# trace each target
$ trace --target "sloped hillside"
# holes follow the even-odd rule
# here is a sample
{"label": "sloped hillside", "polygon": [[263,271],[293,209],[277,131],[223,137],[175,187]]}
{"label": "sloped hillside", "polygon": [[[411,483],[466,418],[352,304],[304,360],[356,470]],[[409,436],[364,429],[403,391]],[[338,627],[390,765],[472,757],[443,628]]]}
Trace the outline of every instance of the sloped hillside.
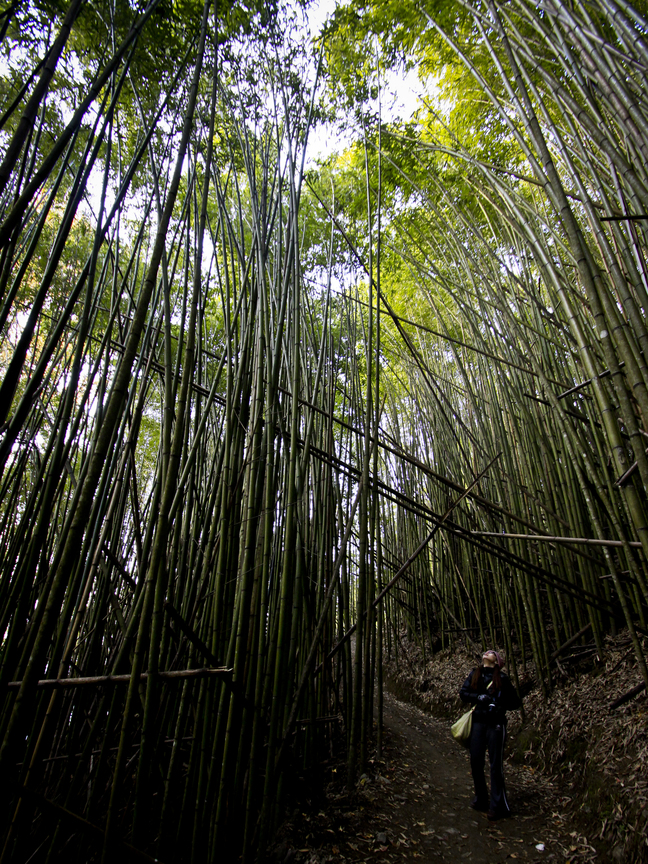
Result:
{"label": "sloped hillside", "polygon": [[[648,698],[645,691],[615,709],[610,705],[635,687],[641,680],[628,637],[623,633],[607,640],[607,654],[601,663],[588,661],[588,666],[564,663],[556,669],[555,686],[546,702],[537,688],[533,688],[534,667],[528,663],[522,678],[522,687],[530,690],[524,701],[524,710],[510,715],[509,758],[561,780],[569,799],[568,810],[586,819],[599,838],[605,841],[612,861],[648,861]],[[424,653],[421,646],[402,636],[400,658],[389,661],[388,672],[398,693],[439,717],[456,719],[462,710],[458,690],[468,671],[475,663],[475,654],[467,648]],[[648,650],[648,641],[644,640],[644,651]]]}

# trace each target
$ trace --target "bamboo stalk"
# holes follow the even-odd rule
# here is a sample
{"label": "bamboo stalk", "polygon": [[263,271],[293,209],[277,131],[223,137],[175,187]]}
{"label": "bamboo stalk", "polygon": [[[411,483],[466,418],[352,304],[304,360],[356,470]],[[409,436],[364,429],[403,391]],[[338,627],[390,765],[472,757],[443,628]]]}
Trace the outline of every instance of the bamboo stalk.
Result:
{"label": "bamboo stalk", "polygon": [[624,541],[606,540],[594,538],[582,538],[558,536],[533,535],[477,531],[470,532],[475,536],[480,536],[499,537],[511,539],[520,539],[539,540],[543,542],[554,542],[584,544],[598,546],[623,547],[627,545],[632,548],[642,548],[641,542],[635,541]]}

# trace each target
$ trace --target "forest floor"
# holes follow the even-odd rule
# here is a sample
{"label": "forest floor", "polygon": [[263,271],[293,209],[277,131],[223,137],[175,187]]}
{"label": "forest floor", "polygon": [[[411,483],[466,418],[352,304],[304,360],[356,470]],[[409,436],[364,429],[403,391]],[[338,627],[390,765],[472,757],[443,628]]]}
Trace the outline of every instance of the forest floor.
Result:
{"label": "forest floor", "polygon": [[[490,824],[485,815],[468,807],[473,795],[467,751],[451,739],[448,724],[386,693],[384,710],[385,740],[382,761],[372,761],[369,772],[361,777],[357,789],[350,793],[333,777],[329,785],[326,804],[309,813],[296,808],[283,827],[281,841],[275,852],[275,860],[323,864],[338,862],[399,862],[417,859],[423,862],[471,862],[475,864],[496,864],[516,860],[528,862],[598,862],[596,841],[588,839],[563,812],[565,804],[553,783],[525,766],[506,765],[507,793],[513,809],[513,817]],[[344,773],[343,765],[331,771]]]}
{"label": "forest floor", "polygon": [[[621,762],[610,759],[610,775],[596,791],[600,809],[591,795],[600,774],[588,773],[588,756],[559,737],[575,726],[573,712],[587,713],[596,721],[596,704],[583,712],[577,686],[592,688],[592,680],[566,681],[546,709],[537,708],[534,726],[515,719],[505,769],[508,796],[513,813],[510,819],[489,823],[485,814],[473,811],[469,806],[473,793],[467,751],[450,737],[450,720],[438,716],[411,684],[420,671],[413,656],[409,671],[389,677],[385,694],[383,759],[372,759],[353,791],[345,789],[345,764],[332,758],[322,767],[323,795],[310,797],[308,793],[298,793],[281,828],[270,861],[283,863],[332,864],[339,862],[393,862],[409,861],[490,864],[513,861],[560,864],[632,864],[648,860],[648,815],[643,767],[646,737],[646,693],[615,717],[611,734],[619,735],[639,730],[640,753],[635,733],[631,760],[620,745]],[[466,667],[465,657],[438,658],[446,667],[427,664],[427,675],[436,681],[435,698],[443,694],[442,678],[452,682],[454,719],[462,712],[456,693],[457,669]],[[588,745],[595,760],[602,739],[594,727],[574,730],[575,741]],[[571,758],[559,772],[549,756],[552,734]],[[560,718],[558,734],[551,732],[556,717]],[[628,670],[629,681],[637,673]]]}

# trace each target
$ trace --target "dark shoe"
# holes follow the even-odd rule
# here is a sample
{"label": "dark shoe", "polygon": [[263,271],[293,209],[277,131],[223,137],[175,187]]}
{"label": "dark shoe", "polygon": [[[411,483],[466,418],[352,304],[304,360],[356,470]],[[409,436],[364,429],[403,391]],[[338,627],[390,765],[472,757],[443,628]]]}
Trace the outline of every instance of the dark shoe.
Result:
{"label": "dark shoe", "polygon": [[485,812],[489,810],[489,805],[488,801],[482,801],[476,797],[475,797],[470,804],[470,807],[476,811]]}
{"label": "dark shoe", "polygon": [[510,816],[510,812],[506,811],[498,811],[488,810],[487,817],[489,822],[493,822]]}

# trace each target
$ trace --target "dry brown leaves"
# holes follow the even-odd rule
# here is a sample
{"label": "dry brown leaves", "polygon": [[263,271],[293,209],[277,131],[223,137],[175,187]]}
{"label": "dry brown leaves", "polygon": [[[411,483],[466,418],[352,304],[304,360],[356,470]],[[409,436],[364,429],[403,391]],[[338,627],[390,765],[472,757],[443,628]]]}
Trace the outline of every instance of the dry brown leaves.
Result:
{"label": "dry brown leaves", "polygon": [[[610,704],[642,680],[626,635],[607,640],[604,662],[588,667],[567,667],[545,702],[538,687],[524,699],[525,723],[515,711],[510,716],[509,762],[507,773],[518,799],[525,797],[528,812],[544,810],[542,839],[547,847],[538,860],[580,864],[631,864],[648,860],[648,699],[645,693],[612,712]],[[328,864],[335,862],[397,862],[412,859],[431,860],[425,850],[445,847],[445,842],[461,842],[461,838],[443,837],[433,831],[425,814],[438,791],[414,759],[403,758],[402,745],[392,749],[388,736],[384,762],[373,761],[353,792],[345,789],[346,765],[332,761],[327,767],[326,796],[308,806],[293,806],[269,858],[275,863]],[[455,719],[465,710],[458,697],[458,689],[479,656],[465,649],[423,655],[421,648],[403,637],[400,661],[387,664],[390,691],[400,698],[414,704],[407,725],[417,730],[426,716]],[[525,674],[534,679],[534,667],[528,663]],[[507,851],[507,859],[527,856]]]}
{"label": "dry brown leaves", "polygon": [[[517,712],[511,715],[509,727],[511,755],[527,770],[520,773],[521,783],[538,783],[543,775],[561,786],[561,813],[556,813],[556,820],[569,819],[576,813],[589,821],[589,835],[594,830],[610,851],[610,860],[622,862],[648,861],[648,697],[645,692],[617,709],[611,711],[610,704],[642,681],[627,633],[606,639],[606,654],[602,661],[585,668],[576,666],[568,670],[559,664],[554,690],[545,702],[538,687],[524,699],[525,723]],[[407,656],[387,665],[397,693],[409,696],[421,707],[437,716],[457,718],[464,709],[458,698],[458,688],[478,658],[466,648],[424,656],[421,648],[403,637],[401,645]],[[566,856],[581,861],[587,854],[587,842],[578,834],[572,844],[563,844]],[[527,664],[525,675],[534,678],[533,664]],[[648,645],[644,639],[644,653],[648,655]]]}
{"label": "dry brown leaves", "polygon": [[400,861],[421,856],[417,849],[429,834],[423,821],[417,822],[411,818],[411,807],[406,807],[407,815],[400,810],[407,803],[424,802],[432,792],[428,783],[416,766],[397,757],[387,736],[385,747],[386,761],[370,760],[367,772],[360,777],[355,788],[350,791],[344,785],[345,767],[342,762],[329,764],[325,799],[320,801],[321,807],[313,809],[309,806],[295,807],[280,829],[269,860],[282,863],[325,864],[332,862],[371,862]]}

